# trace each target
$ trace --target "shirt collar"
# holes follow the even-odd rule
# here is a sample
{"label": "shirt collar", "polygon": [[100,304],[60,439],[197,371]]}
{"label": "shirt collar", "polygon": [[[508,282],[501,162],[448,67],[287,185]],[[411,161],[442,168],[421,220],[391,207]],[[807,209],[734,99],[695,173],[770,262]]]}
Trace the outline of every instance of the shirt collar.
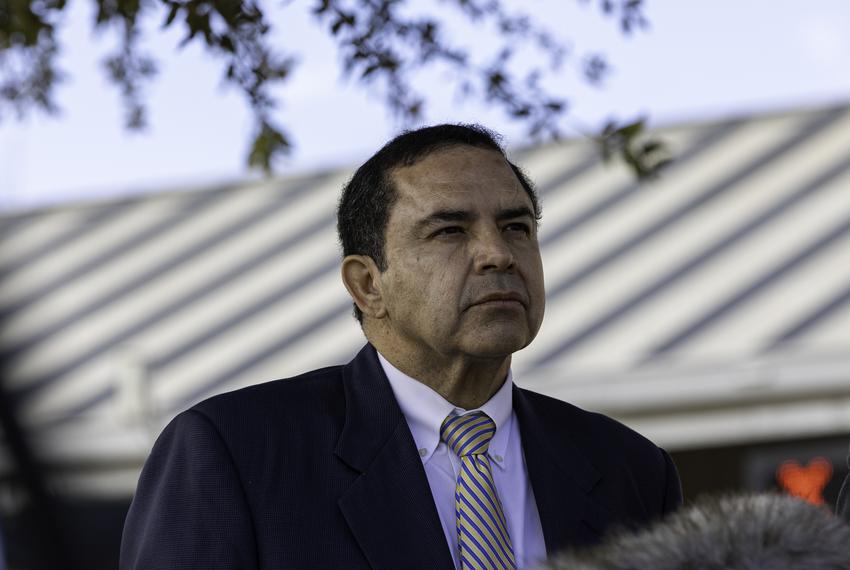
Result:
{"label": "shirt collar", "polygon": [[505,381],[496,393],[483,405],[473,410],[467,410],[457,407],[427,385],[405,374],[396,368],[378,352],[379,361],[389,381],[395,397],[407,422],[423,463],[427,462],[440,444],[439,432],[443,421],[450,413],[461,414],[478,410],[487,414],[495,422],[496,430],[487,453],[497,461],[492,462],[502,468],[507,460],[506,453],[513,422],[512,405],[512,374],[509,370]]}

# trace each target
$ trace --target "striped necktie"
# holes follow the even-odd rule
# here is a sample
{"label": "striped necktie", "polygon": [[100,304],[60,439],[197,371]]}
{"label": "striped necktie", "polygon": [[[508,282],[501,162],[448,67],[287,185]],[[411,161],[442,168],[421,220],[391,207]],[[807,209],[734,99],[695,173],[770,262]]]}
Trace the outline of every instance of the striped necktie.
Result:
{"label": "striped necktie", "polygon": [[461,569],[516,569],[516,563],[505,517],[494,484],[489,459],[486,454],[491,439],[495,432],[495,425],[492,419],[482,412],[474,412],[462,416],[450,415],[444,420],[440,432],[441,439],[461,459],[461,467],[456,486],[456,519]]}

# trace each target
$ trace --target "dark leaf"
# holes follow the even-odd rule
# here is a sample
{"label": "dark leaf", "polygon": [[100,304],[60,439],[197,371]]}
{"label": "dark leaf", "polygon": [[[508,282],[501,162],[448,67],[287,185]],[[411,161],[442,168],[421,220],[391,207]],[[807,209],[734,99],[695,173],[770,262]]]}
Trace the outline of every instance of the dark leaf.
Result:
{"label": "dark leaf", "polygon": [[281,154],[285,154],[290,151],[291,146],[287,138],[280,130],[266,122],[260,125],[258,133],[256,134],[249,154],[248,161],[249,165],[254,168],[260,168],[268,175],[271,171],[271,164],[274,157]]}
{"label": "dark leaf", "polygon": [[180,9],[180,5],[176,2],[171,2],[167,16],[162,26],[164,28],[169,27],[174,21]]}
{"label": "dark leaf", "polygon": [[236,46],[233,45],[233,40],[228,36],[226,35],[219,38],[218,43],[219,47],[225,51],[232,53],[236,53]]}
{"label": "dark leaf", "polygon": [[[433,8],[422,8],[412,0],[314,0],[309,8],[339,48],[343,69],[382,93],[386,106],[404,122],[423,116],[425,103],[416,73],[427,68],[448,72],[446,89],[481,98],[524,125],[533,137],[557,138],[560,118],[567,110],[567,101],[548,87],[548,80],[565,61],[580,68],[586,81],[599,84],[611,71],[601,54],[584,59],[566,57],[574,51],[559,29],[557,35],[546,29],[557,22],[541,22],[522,10],[529,3],[508,3],[501,0],[442,0],[455,7],[467,23],[498,32],[492,44],[483,47],[483,59],[463,44],[440,34],[449,17]],[[158,4],[166,8],[161,28],[179,27],[183,46],[201,35],[205,49],[222,60],[223,79],[243,93],[258,124],[248,163],[268,170],[275,154],[287,151],[290,141],[268,121],[276,100],[272,90],[291,73],[293,59],[281,57],[272,47],[265,3],[248,0],[94,0],[96,27],[118,31],[123,45],[104,61],[104,69],[123,97],[127,125],[135,128],[144,124],[144,87],[156,71],[155,62],[139,51],[136,40],[150,33],[140,25],[146,8]],[[67,0],[0,0],[0,113],[3,104],[53,109],[51,90],[59,75],[52,63],[56,52],[42,51],[39,60],[33,55],[47,39],[53,42],[54,25],[61,21],[51,11],[62,12]],[[668,158],[664,146],[643,138],[643,121],[625,125],[609,122],[597,139],[603,156],[620,156],[640,176],[648,175]],[[627,32],[646,25],[642,0],[578,0],[596,3]],[[13,46],[30,50],[20,63],[18,76],[8,77],[2,60]],[[532,51],[536,57],[516,78],[510,65],[513,53]],[[11,32],[4,25],[4,6],[15,6],[15,22],[24,22]]]}
{"label": "dark leaf", "polygon": [[611,136],[617,129],[617,123],[613,120],[608,120],[604,126],[601,133],[603,138],[607,138]]}
{"label": "dark leaf", "polygon": [[651,140],[646,142],[642,145],[641,152],[645,154],[652,154],[658,152],[665,151],[665,145],[661,141],[657,140]]}
{"label": "dark leaf", "polygon": [[314,15],[322,15],[330,9],[330,0],[319,0],[314,7],[312,11],[313,11]]}
{"label": "dark leaf", "polygon": [[373,63],[365,67],[361,73],[361,80],[369,76],[382,67],[382,65],[377,63]]}
{"label": "dark leaf", "polygon": [[641,118],[631,123],[618,128],[615,132],[619,136],[623,137],[627,141],[629,141],[641,133],[642,133],[645,127],[645,119]]}
{"label": "dark leaf", "polygon": [[593,84],[600,84],[606,77],[610,70],[609,65],[603,57],[597,54],[586,57],[584,63],[584,75],[589,82]]}

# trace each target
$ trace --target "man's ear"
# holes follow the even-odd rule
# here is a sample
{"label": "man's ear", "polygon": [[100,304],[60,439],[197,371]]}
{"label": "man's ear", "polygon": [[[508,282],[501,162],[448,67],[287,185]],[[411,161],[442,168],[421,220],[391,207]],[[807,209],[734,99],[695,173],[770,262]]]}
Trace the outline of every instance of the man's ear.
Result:
{"label": "man's ear", "polygon": [[379,277],[381,272],[371,257],[363,255],[349,255],[342,260],[341,267],[342,280],[354,302],[364,315],[374,318],[382,318],[386,313]]}

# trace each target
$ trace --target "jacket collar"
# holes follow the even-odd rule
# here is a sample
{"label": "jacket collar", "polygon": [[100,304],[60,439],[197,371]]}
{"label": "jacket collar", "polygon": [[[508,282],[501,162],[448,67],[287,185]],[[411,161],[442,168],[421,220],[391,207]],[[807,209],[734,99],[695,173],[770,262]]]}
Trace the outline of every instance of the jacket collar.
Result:
{"label": "jacket collar", "polygon": [[[452,568],[453,564],[423,466],[411,434],[373,347],[367,344],[343,370],[343,384],[346,402],[345,422],[335,450],[337,457],[360,474],[338,503],[344,517],[371,566],[378,568],[407,567],[413,559],[418,567]],[[592,544],[598,541],[611,520],[610,511],[591,496],[602,477],[599,472],[571,441],[564,419],[548,413],[533,400],[541,397],[514,386],[513,405],[519,425],[524,454],[543,530],[547,551],[550,556],[565,547]]]}
{"label": "jacket collar", "polygon": [[343,368],[343,385],[346,402],[345,421],[335,451],[336,456],[360,474],[339,500],[339,506],[350,529],[372,567],[379,568],[397,568],[409,566],[411,561],[416,561],[416,567],[437,568],[453,568],[453,563],[423,466],[411,434],[372,346],[367,344],[351,363]]}
{"label": "jacket collar", "polygon": [[598,542],[611,519],[610,510],[594,499],[591,492],[602,478],[599,472],[572,442],[562,412],[556,417],[532,400],[543,397],[515,387],[513,405],[519,424],[525,458],[543,530],[548,556],[568,546],[574,547]]}

